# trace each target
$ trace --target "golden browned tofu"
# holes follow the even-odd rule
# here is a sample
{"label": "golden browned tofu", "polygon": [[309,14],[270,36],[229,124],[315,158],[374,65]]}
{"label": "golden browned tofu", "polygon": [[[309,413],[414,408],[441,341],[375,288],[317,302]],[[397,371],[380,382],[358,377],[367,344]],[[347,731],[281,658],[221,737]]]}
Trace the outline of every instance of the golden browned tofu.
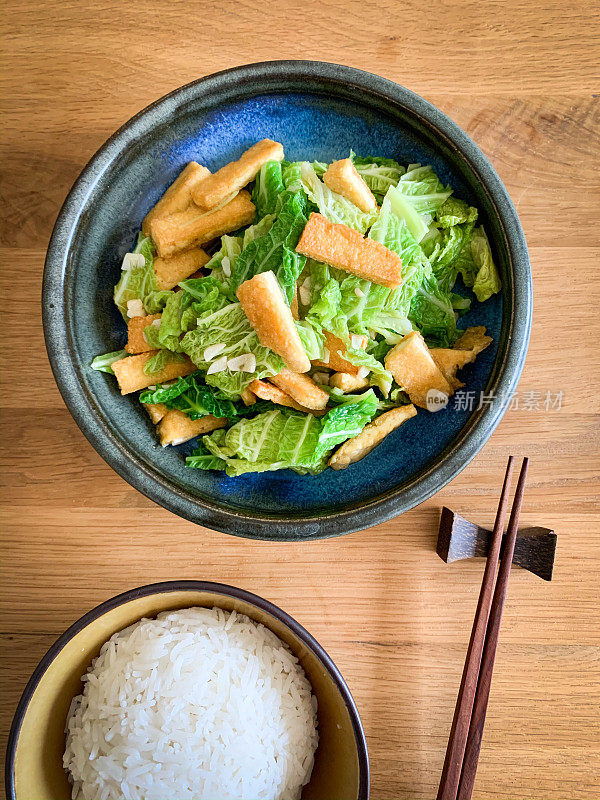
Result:
{"label": "golden browned tofu", "polygon": [[218,418],[208,415],[197,420],[193,420],[181,411],[173,409],[168,411],[166,415],[161,419],[157,426],[160,442],[163,447],[170,445],[179,445],[197,436],[205,434],[219,428],[225,427],[228,423],[227,418]]}
{"label": "golden browned tofu", "polygon": [[163,403],[157,404],[147,403],[143,405],[153,423],[156,424],[169,412],[167,408]]}
{"label": "golden browned tofu", "polygon": [[276,404],[291,408],[300,411],[318,416],[322,415],[325,411],[318,409],[311,409],[304,406],[297,402],[289,395],[278,387],[267,381],[261,380],[254,380],[249,387],[255,395],[261,399],[270,401]]}
{"label": "golden browned tofu", "polygon": [[179,282],[191,277],[209,261],[210,257],[206,251],[199,247],[196,247],[191,249],[177,254],[169,258],[164,258],[158,257],[154,259],[153,266],[156,278],[157,285],[159,290],[169,290],[176,286]]}
{"label": "golden browned tofu", "polygon": [[450,385],[455,390],[466,385],[456,378],[457,370],[474,361],[476,356],[475,352],[470,350],[458,350],[446,348],[432,348],[430,353],[434,361]]}
{"label": "golden browned tofu", "polygon": [[347,372],[336,372],[330,377],[329,384],[332,388],[336,388],[345,393],[351,393],[360,390],[369,386],[369,382],[368,378],[360,378],[355,374],[351,374]]}
{"label": "golden browned tofu", "polygon": [[474,362],[477,355],[493,341],[491,337],[486,335],[486,328],[482,326],[467,328],[462,336],[458,339],[453,348],[435,348],[430,350],[432,357],[446,379],[455,391],[465,385],[456,376],[457,370],[463,368],[466,364]]}
{"label": "golden browned tofu", "polygon": [[147,342],[144,336],[144,332],[145,328],[153,324],[156,320],[160,320],[162,314],[156,314],[143,317],[134,317],[129,320],[128,325],[128,339],[124,349],[131,354],[137,354],[151,351],[153,349]]}
{"label": "golden browned tofu", "polygon": [[331,222],[319,213],[312,213],[302,233],[296,249],[299,253],[347,271],[360,277],[391,288],[396,288],[402,284],[401,271],[402,263],[400,257],[380,243],[364,237],[357,231],[345,225]]}
{"label": "golden browned tofu", "polygon": [[220,203],[231,194],[240,190],[255,178],[261,167],[269,160],[282,161],[284,154],[282,145],[269,139],[264,139],[251,147],[236,161],[229,163],[213,174],[207,177],[194,188],[192,195],[194,201],[200,208],[212,208]]}
{"label": "golden browned tofu", "polygon": [[150,225],[153,219],[170,215],[185,210],[192,202],[191,190],[210,174],[210,170],[193,161],[186,166],[178,177],[144,219],[142,225],[142,230],[145,235],[150,235]]}
{"label": "golden browned tofu", "polygon": [[209,211],[203,210],[192,204],[185,210],[172,215],[153,219],[150,224],[150,232],[160,257],[169,258],[177,253],[205,243],[224,234],[251,223],[254,219],[255,209],[248,192],[242,190],[228,202]]}
{"label": "golden browned tofu", "polygon": [[283,358],[290,369],[295,372],[307,372],[310,368],[310,363],[295,325],[291,312],[275,275],[271,270],[256,275],[239,286],[237,294],[243,309],[263,346],[268,347]]}
{"label": "golden browned tofu", "polygon": [[431,388],[450,396],[453,392],[452,388],[433,359],[421,334],[417,331],[413,331],[402,339],[385,357],[385,366],[392,374],[397,383],[407,392],[412,402],[419,407],[427,408],[427,393]]}
{"label": "golden browned tofu", "polygon": [[463,334],[454,344],[454,349],[472,351],[475,357],[490,345],[493,341],[492,337],[486,335],[486,329],[484,326],[468,327]]}
{"label": "golden browned tofu", "polygon": [[166,382],[193,373],[197,368],[187,356],[183,360],[175,360],[167,364],[164,369],[156,373],[146,374],[143,369],[146,363],[157,351],[129,356],[113,363],[112,367],[123,395],[144,389],[150,386]]}
{"label": "golden browned tofu", "polygon": [[374,449],[389,433],[417,414],[414,405],[407,405],[396,408],[384,413],[372,422],[366,425],[360,434],[342,444],[329,460],[329,465],[336,470],[343,469],[361,459]]}
{"label": "golden browned tofu", "polygon": [[255,394],[247,387],[242,390],[241,397],[242,401],[247,407],[252,405],[256,403],[257,398]]}
{"label": "golden browned tofu", "polygon": [[296,284],[290,305],[290,309],[294,320],[300,320],[299,314],[298,295],[298,288]]}
{"label": "golden browned tofu", "polygon": [[374,196],[364,180],[359,174],[350,158],[346,158],[332,163],[323,175],[323,181],[330,189],[346,198],[363,212],[367,213],[376,207],[376,201]]}
{"label": "golden browned tofu", "polygon": [[[329,360],[327,361],[317,359],[312,362],[314,366],[327,367],[336,371],[347,373],[354,376],[358,374],[359,367],[346,360],[341,354],[347,351],[347,347],[343,341],[328,331],[324,331],[325,341],[325,346],[329,353]],[[365,349],[368,340],[366,336],[358,337],[360,340],[360,348]]]}
{"label": "golden browned tofu", "polygon": [[305,374],[293,372],[289,370],[284,370],[277,375],[270,378],[270,381],[289,395],[298,403],[311,411],[325,409],[330,396],[316,384],[310,377]]}
{"label": "golden browned tofu", "polygon": [[278,387],[264,380],[254,380],[248,387],[258,398],[270,401],[276,404],[300,410],[306,409],[298,403],[288,394]]}

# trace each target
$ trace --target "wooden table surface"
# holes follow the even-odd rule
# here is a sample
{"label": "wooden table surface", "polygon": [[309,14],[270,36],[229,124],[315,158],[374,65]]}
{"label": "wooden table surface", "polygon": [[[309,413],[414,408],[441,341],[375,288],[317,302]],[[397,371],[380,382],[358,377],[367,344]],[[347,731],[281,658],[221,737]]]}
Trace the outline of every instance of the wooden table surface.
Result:
{"label": "wooden table surface", "polygon": [[[508,453],[531,456],[531,468],[522,521],[554,528],[559,538],[555,579],[549,584],[517,569],[511,578],[475,792],[477,798],[599,798],[599,596],[600,548],[598,502],[600,383],[599,75],[599,8],[588,0],[421,2],[342,0],[259,2],[244,0],[95,0],[5,0],[3,7],[3,364],[3,657],[2,732],[5,739],[15,705],[35,665],[59,633],[92,606],[128,588],[154,581],[189,577],[231,583],[268,597],[296,617],[328,650],[350,685],[364,722],[372,767],[371,798],[432,798],[438,782],[482,572],[482,562],[443,564],[434,551],[440,507],[445,504],[481,523],[490,523]],[[464,472],[435,497],[400,518],[342,539],[290,545],[244,541],[193,526],[153,504],[123,481],[92,449],[69,415],[55,386],[45,353],[40,320],[40,289],[45,249],[62,200],[86,161],[115,129],[145,105],[181,84],[232,65],[277,58],[321,59],[371,70],[405,85],[440,107],[474,138],[500,173],[519,211],[531,251],[535,301],[532,342],[520,386],[521,408],[509,411],[487,445]],[[548,411],[534,407],[546,391],[563,392],[562,408]]]}

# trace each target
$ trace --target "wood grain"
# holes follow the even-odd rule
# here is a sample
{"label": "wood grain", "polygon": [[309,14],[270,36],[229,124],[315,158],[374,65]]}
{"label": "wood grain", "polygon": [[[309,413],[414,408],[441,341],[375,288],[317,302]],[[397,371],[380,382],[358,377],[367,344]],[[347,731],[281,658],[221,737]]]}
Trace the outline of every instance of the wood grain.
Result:
{"label": "wood grain", "polygon": [[[444,504],[482,525],[491,526],[508,453],[532,458],[522,525],[548,526],[559,534],[554,580],[549,585],[518,569],[511,577],[474,797],[592,800],[600,795],[600,694],[600,628],[598,624],[600,416],[600,248],[598,159],[600,154],[599,7],[595,1],[474,0],[394,3],[389,0],[328,0],[271,4],[241,0],[135,0],[125,3],[115,0],[8,0],[3,4],[2,279],[3,343],[3,607],[2,734],[4,743],[18,697],[37,662],[59,633],[92,606],[129,587],[157,580],[198,577],[236,584],[273,600],[295,616],[326,647],[346,677],[360,709],[370,749],[373,800],[432,798],[438,782],[483,568],[479,561],[444,564],[434,552],[439,512]],[[41,333],[40,292],[44,253],[61,202],[86,161],[114,130],[153,99],[190,80],[240,63],[276,58],[315,58],[375,71],[422,94],[457,121],[486,152],[515,200],[530,245],[534,278],[534,330],[520,392],[563,391],[562,409],[549,411],[510,410],[487,445],[464,472],[435,497],[401,518],[341,539],[299,545],[248,542],[198,528],[169,514],[129,487],[93,451],[65,409],[48,366]]]}

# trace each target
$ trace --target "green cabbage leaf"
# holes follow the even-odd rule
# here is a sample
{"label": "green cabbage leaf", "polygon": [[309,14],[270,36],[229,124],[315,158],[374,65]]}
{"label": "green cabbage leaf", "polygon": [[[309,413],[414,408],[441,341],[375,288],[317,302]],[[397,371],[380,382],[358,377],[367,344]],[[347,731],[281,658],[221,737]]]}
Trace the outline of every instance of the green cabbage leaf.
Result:
{"label": "green cabbage leaf", "polygon": [[404,167],[394,160],[380,157],[361,157],[351,153],[354,165],[356,169],[375,196],[380,204],[388,189],[392,186],[396,186],[399,182],[400,178],[406,171]]}
{"label": "green cabbage leaf", "polygon": [[307,207],[306,195],[301,190],[288,196],[275,220],[269,230],[246,244],[241,254],[237,257],[232,275],[232,286],[237,290],[241,283],[262,272],[273,271],[277,278],[289,304],[294,294],[297,279],[306,262],[306,258],[295,251],[296,246],[307,221],[306,211]]}
{"label": "green cabbage leaf", "polygon": [[187,461],[188,466],[196,468],[220,468],[205,460],[207,452],[224,463],[227,475],[233,476],[253,472],[269,471],[290,468],[303,473],[308,472],[315,474],[324,469],[331,450],[346,439],[357,436],[378,411],[378,400],[371,390],[353,402],[339,403],[320,419],[311,415],[288,410],[274,409],[260,414],[250,419],[242,419],[226,431],[219,430],[202,438],[202,450],[193,453]]}
{"label": "green cabbage leaf", "polygon": [[143,266],[122,270],[121,277],[114,290],[114,301],[126,322],[128,322],[127,307],[128,301],[138,299],[143,300],[150,294],[158,290],[155,274],[153,269],[154,247],[150,238],[144,236],[140,231],[136,246],[132,252],[144,256],[145,262]]}
{"label": "green cabbage leaf", "polygon": [[272,215],[277,213],[280,209],[282,201],[281,197],[285,190],[282,178],[282,167],[280,162],[272,160],[262,165],[257,175],[252,194],[252,201],[256,207],[256,212],[258,219],[262,219],[266,215]]}
{"label": "green cabbage leaf", "polygon": [[223,371],[205,375],[206,384],[217,387],[230,399],[237,399],[252,380],[277,375],[285,366],[283,359],[272,351],[260,344],[258,337],[239,303],[232,303],[198,320],[196,329],[187,332],[181,341],[181,346],[200,370],[207,371],[211,363],[204,360],[204,351],[211,345],[223,343],[224,347],[218,357],[229,359],[252,352],[256,359],[256,368],[254,372],[232,372],[228,367]]}
{"label": "green cabbage leaf", "polygon": [[308,162],[299,162],[299,166],[292,170],[293,165],[289,165],[285,180],[290,181],[286,188],[291,191],[292,187],[303,188],[311,202],[317,207],[319,212],[332,222],[344,224],[364,234],[377,218],[377,210],[365,213],[352,203],[341,195],[332,191],[318,176],[313,166]]}
{"label": "green cabbage leaf", "polygon": [[139,397],[141,403],[163,404],[169,409],[176,409],[185,413],[194,420],[210,415],[217,417],[231,419],[259,412],[273,406],[268,401],[258,402],[252,406],[246,406],[240,401],[234,402],[226,397],[217,389],[206,384],[201,373],[197,372],[187,376],[181,377],[173,384],[143,391]]}
{"label": "green cabbage leaf", "polygon": [[117,361],[127,357],[130,354],[124,350],[119,350],[96,356],[93,360],[90,365],[92,369],[114,375],[112,365]]}

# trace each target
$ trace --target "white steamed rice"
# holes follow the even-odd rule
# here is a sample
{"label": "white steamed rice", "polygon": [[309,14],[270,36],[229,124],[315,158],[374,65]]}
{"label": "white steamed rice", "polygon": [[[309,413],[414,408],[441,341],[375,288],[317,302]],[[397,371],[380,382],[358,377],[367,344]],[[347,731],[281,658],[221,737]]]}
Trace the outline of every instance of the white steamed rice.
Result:
{"label": "white steamed rice", "polygon": [[84,677],[84,693],[74,699],[67,721],[64,766],[73,780],[72,797],[76,800],[259,800],[263,798],[297,798],[310,777],[318,741],[315,697],[301,665],[285,644],[269,630],[245,616],[219,609],[194,608],[163,613],[153,620],[145,619],[110,637]]}

